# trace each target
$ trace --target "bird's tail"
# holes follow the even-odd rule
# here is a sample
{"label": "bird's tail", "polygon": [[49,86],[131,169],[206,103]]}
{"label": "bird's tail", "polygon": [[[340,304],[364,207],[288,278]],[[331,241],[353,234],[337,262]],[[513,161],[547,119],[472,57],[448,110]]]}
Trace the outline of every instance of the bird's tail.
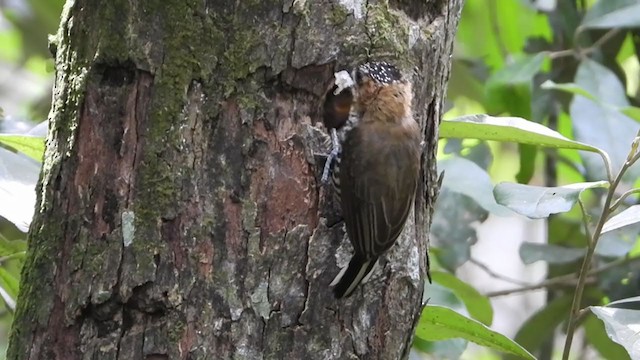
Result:
{"label": "bird's tail", "polygon": [[378,258],[366,259],[354,254],[347,267],[343,268],[337,276],[335,277],[330,286],[335,286],[333,291],[336,298],[341,298],[350,296],[360,282],[371,272],[377,261]]}

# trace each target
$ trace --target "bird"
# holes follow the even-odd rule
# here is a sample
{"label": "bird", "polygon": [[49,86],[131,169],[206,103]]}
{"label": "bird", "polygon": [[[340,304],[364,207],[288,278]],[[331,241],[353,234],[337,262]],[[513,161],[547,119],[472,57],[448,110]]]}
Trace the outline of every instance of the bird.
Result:
{"label": "bird", "polygon": [[[354,98],[352,89],[353,81],[346,71],[342,71],[335,74],[336,79],[332,88],[326,95],[323,108],[323,123],[325,128],[329,130],[331,143],[331,150],[327,156],[322,174],[321,181],[324,184],[328,183],[337,159],[341,150],[341,144],[344,140],[346,133],[354,126],[357,121],[357,117],[353,116],[351,111]],[[335,178],[331,178],[334,180],[334,188],[339,189],[335,187]]]}
{"label": "bird", "polygon": [[372,271],[379,257],[391,248],[402,232],[413,203],[420,175],[420,167],[422,132],[412,114],[412,86],[397,67],[387,62],[366,62],[354,70],[355,83],[352,88],[351,114],[355,119],[345,131],[331,176],[339,196],[347,235],[353,247],[354,252],[348,265],[340,271],[331,284],[335,297],[339,299],[350,296],[367,275]]}

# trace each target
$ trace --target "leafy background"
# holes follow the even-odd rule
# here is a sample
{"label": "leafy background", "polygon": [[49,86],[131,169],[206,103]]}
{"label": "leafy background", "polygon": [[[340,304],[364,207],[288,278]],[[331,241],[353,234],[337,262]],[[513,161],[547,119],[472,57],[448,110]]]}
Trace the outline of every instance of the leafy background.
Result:
{"label": "leafy background", "polygon": [[[640,166],[631,166],[616,185],[612,180],[626,161],[640,125],[640,63],[640,2],[636,0],[466,0],[456,40],[445,119],[458,121],[442,123],[438,167],[446,172],[432,228],[433,284],[425,284],[427,304],[417,330],[412,359],[427,356],[438,359],[561,358],[569,320],[579,329],[574,338],[572,358],[640,359],[640,337],[636,328],[640,274],[637,193]],[[63,0],[15,0],[0,2],[0,194],[0,354],[4,354],[26,245],[25,235],[35,203],[34,187],[38,176],[46,125],[42,125],[50,105],[53,65],[47,46],[47,34],[56,33]],[[578,308],[592,308],[581,317],[569,319],[585,255],[592,269],[583,272],[584,286]],[[625,197],[606,210],[604,233],[596,231],[608,193],[617,200],[626,192]],[[521,273],[501,273],[507,263],[519,266]],[[505,299],[520,310],[518,318],[505,305]],[[603,160],[602,152],[608,154],[609,168]],[[461,117],[470,114],[485,114],[489,116]]]}
{"label": "leafy background", "polygon": [[[42,141],[37,140],[46,134],[46,125],[36,126],[46,118],[50,106],[53,75],[53,62],[47,46],[47,34],[54,34],[57,29],[64,0],[0,0],[0,135],[0,142],[4,145],[0,149],[0,358],[4,358],[15,299],[18,289],[20,271],[26,247],[25,232],[29,225],[35,204],[35,183],[38,178],[40,166],[39,162],[22,153],[14,152],[18,147],[40,160],[42,156]],[[19,134],[25,136],[37,136],[38,138],[15,137],[7,134]],[[31,151],[20,144],[31,145]]]}
{"label": "leafy background", "polygon": [[[462,124],[442,123],[439,164],[445,175],[432,229],[433,254],[440,269],[457,275],[490,300],[489,307],[471,310],[463,294],[438,296],[439,286],[427,287],[432,304],[450,307],[489,326],[497,327],[539,359],[561,358],[578,278],[585,256],[592,267],[585,279],[577,308],[594,308],[572,322],[579,330],[574,337],[571,357],[580,359],[599,358],[614,359],[639,358],[640,339],[629,314],[621,316],[613,301],[639,294],[638,225],[632,210],[638,199],[633,189],[638,186],[639,166],[630,166],[615,189],[609,185],[627,159],[640,127],[637,107],[639,102],[640,2],[634,0],[564,1],[467,1],[457,35],[448,98],[450,108],[444,119],[467,120]],[[509,351],[470,353],[464,345],[442,342],[418,343],[418,347],[440,358],[509,358]],[[595,246],[593,240],[607,195],[611,193],[614,201],[630,190],[615,208],[606,206],[607,215],[622,213],[626,226],[602,233]],[[561,139],[544,137],[549,128],[577,144],[570,145]],[[520,273],[501,272],[506,263],[519,263]],[[502,118],[480,117],[459,119],[466,114],[486,114]],[[488,322],[473,313],[495,314]],[[448,280],[436,280],[437,285],[449,289]],[[609,154],[610,172],[600,152]],[[576,202],[581,198],[587,219]],[[494,120],[506,126],[498,128],[490,124]],[[637,307],[637,299],[628,302],[631,308]],[[609,336],[624,344],[625,348],[610,340]],[[533,123],[545,126],[532,131]],[[471,335],[462,337],[479,344]],[[507,317],[509,326],[498,324]],[[512,311],[507,304],[525,311]],[[523,221],[524,217],[543,220]],[[529,120],[522,124],[515,117]],[[494,291],[496,282],[503,288]],[[484,123],[480,129],[474,121]],[[620,340],[625,331],[628,338]]]}

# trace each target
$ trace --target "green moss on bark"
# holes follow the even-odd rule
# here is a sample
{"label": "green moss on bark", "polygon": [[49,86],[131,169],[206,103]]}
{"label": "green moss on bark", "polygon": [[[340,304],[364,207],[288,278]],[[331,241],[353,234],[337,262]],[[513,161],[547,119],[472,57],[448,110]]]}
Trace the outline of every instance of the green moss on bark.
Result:
{"label": "green moss on bark", "polygon": [[338,26],[344,23],[347,19],[347,18],[350,14],[348,10],[344,7],[339,5],[336,5],[332,7],[330,15],[328,18],[329,22],[334,26]]}
{"label": "green moss on bark", "polygon": [[375,3],[367,5],[367,14],[366,25],[369,38],[371,55],[375,57],[390,58],[403,67],[409,67],[409,31],[407,23],[401,19],[401,17],[390,9],[388,3]]}

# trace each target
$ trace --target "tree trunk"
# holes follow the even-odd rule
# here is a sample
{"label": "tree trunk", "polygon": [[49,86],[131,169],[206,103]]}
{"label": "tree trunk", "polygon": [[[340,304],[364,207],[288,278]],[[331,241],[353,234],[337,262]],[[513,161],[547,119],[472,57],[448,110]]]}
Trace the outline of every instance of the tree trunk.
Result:
{"label": "tree trunk", "polygon": [[[64,10],[60,30],[52,44],[56,57],[57,72],[49,136],[19,300],[8,353],[8,359],[394,359],[406,357],[421,310],[429,224],[437,191],[435,161],[437,132],[450,65],[449,59],[462,0],[333,1],[69,1]],[[391,60],[411,75],[414,83],[414,112],[425,133],[424,177],[412,215],[399,241],[380,262],[371,279],[346,300],[336,301],[328,285],[352,253],[342,225],[328,226],[337,217],[330,201],[332,190],[318,183],[327,137],[320,124],[322,101],[335,72],[369,59]]]}

